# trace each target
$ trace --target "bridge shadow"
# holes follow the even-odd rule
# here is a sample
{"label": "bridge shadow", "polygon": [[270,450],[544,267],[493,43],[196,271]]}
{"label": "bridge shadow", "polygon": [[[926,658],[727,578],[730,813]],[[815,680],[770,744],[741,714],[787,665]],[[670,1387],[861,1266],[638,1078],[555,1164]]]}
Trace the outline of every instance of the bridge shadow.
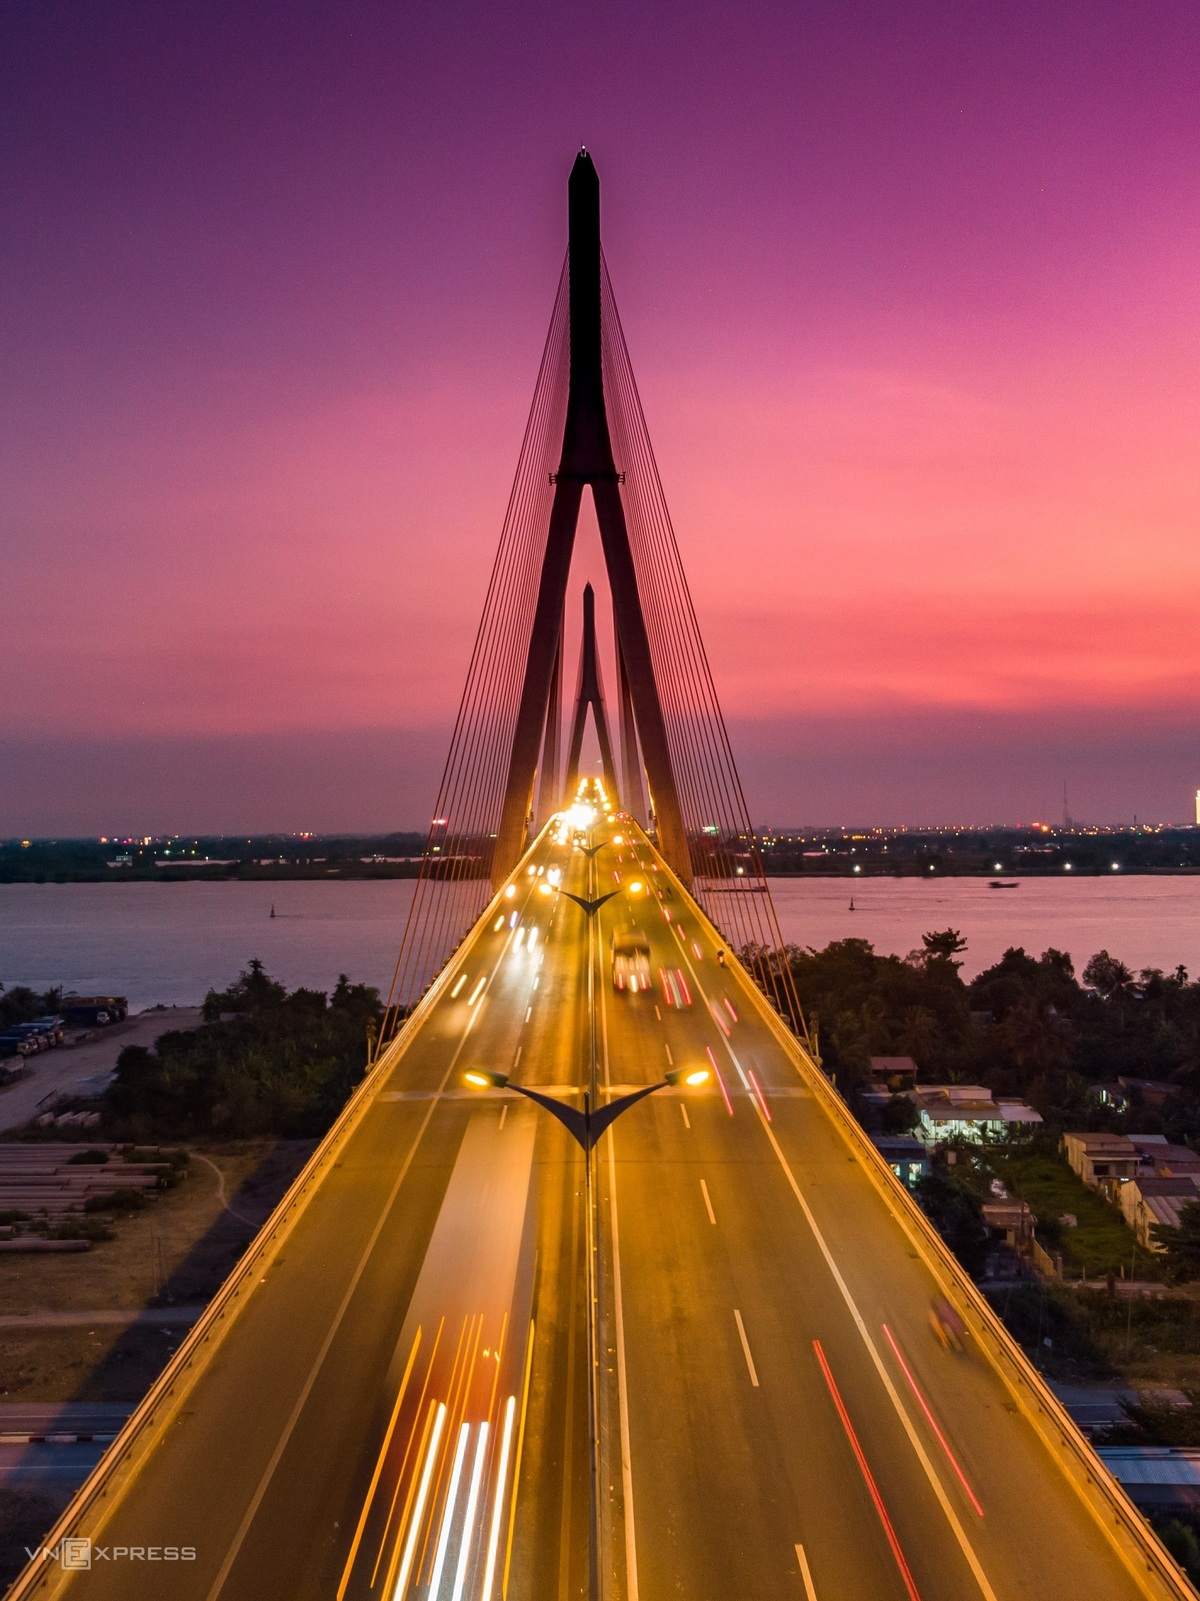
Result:
{"label": "bridge shadow", "polygon": [[[230,1275],[314,1149],[316,1140],[280,1140],[276,1140],[232,1194],[227,1194],[222,1209],[166,1277],[158,1292],[146,1302],[146,1310],[154,1313],[154,1321],[134,1322],[122,1330],[78,1383],[71,1399],[76,1403],[129,1402],[131,1411],[166,1365],[193,1326],[200,1312]],[[188,1184],[207,1179],[216,1185],[219,1171],[200,1153],[193,1151]],[[178,1323],[168,1317],[172,1307],[181,1309]]]}
{"label": "bridge shadow", "polygon": [[[60,1404],[66,1414],[74,1406],[125,1405],[131,1413],[169,1361],[195,1322],[199,1310],[212,1299],[261,1229],[318,1142],[313,1140],[275,1140],[146,1303],[146,1310],[154,1312],[155,1322],[130,1323],[101,1352]],[[0,1483],[0,1594],[26,1565],[26,1547],[38,1547],[82,1482],[91,1464],[85,1447],[57,1446],[31,1448],[43,1454],[48,1450],[79,1453],[79,1470],[77,1475],[29,1472],[29,1467]],[[70,1432],[109,1432],[118,1427],[114,1416],[102,1424],[86,1422],[86,1414],[64,1418]],[[215,1187],[218,1174],[194,1151],[187,1184],[207,1180]],[[121,1250],[120,1225],[117,1239],[102,1248]],[[85,1331],[53,1331],[69,1339]],[[180,1308],[180,1320],[169,1317],[172,1308]],[[98,1443],[93,1454],[98,1461],[101,1449]]]}

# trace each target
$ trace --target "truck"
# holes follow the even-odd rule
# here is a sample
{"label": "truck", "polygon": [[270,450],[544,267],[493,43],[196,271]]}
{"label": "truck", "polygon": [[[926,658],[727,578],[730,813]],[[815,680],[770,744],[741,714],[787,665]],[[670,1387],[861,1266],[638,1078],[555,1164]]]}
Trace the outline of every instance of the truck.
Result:
{"label": "truck", "polygon": [[648,937],[637,931],[617,931],[612,938],[612,977],[614,989],[631,993],[648,993],[651,986],[650,947]]}

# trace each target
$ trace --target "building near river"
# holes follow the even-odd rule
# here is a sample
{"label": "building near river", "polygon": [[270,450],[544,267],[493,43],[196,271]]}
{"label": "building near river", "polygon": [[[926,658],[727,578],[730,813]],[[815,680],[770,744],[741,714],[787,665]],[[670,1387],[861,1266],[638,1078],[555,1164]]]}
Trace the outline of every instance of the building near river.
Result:
{"label": "building near river", "polygon": [[928,1148],[959,1140],[979,1143],[986,1139],[1003,1139],[1011,1136],[1014,1130],[1043,1122],[1041,1115],[1025,1101],[1015,1097],[994,1097],[990,1089],[977,1085],[949,1085],[917,1084],[910,1095],[918,1111],[916,1135]]}

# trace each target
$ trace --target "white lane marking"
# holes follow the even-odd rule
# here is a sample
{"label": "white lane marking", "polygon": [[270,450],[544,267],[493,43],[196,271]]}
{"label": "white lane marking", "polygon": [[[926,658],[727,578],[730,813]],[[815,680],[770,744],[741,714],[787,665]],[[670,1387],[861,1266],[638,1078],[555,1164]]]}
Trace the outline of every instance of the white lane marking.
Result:
{"label": "white lane marking", "polygon": [[715,1226],[716,1221],[707,1185],[705,1180],[701,1179],[700,1184],[705,1206],[710,1223]]}
{"label": "white lane marking", "polygon": [[679,1104],[682,1118],[686,1128],[691,1129],[690,1121],[686,1106],[681,1101]]}
{"label": "white lane marking", "polygon": [[668,1064],[669,1065],[673,1066],[673,1057],[669,1045],[664,1041],[664,1048]]}
{"label": "white lane marking", "polygon": [[661,1022],[661,1013],[659,1008],[656,1003],[655,1008],[656,1019]]}
{"label": "white lane marking", "polygon": [[797,1543],[795,1547],[805,1591],[806,1601],[817,1601],[816,1591],[812,1579],[806,1554],[803,1545]]}
{"label": "white lane marking", "polygon": [[523,1046],[518,1046],[513,1065],[514,1069],[518,1066],[522,1055]]}
{"label": "white lane marking", "polygon": [[759,1111],[760,1125],[772,1147],[846,1305],[904,1429],[981,1591],[988,1601],[996,1601],[996,1597],[971,1543],[948,1497],[944,1487],[902,1402],[888,1371],[806,1200],[770,1126]]}
{"label": "white lane marking", "polygon": [[525,1018],[525,1023],[529,1022],[531,1015],[532,1007],[530,1006],[527,1010]]}
{"label": "white lane marking", "polygon": [[[610,1185],[610,1221],[612,1236],[613,1280],[613,1301],[616,1344],[623,1511],[627,1601],[639,1601],[635,1516],[631,1458],[631,1438],[623,1313],[623,1300],[620,1264],[615,1152],[613,1129],[611,1124],[606,1135]],[[611,1086],[607,1017],[608,987],[601,986],[601,1038],[606,1088]]]}
{"label": "white lane marking", "polygon": [[[863,1340],[879,1376],[983,1595],[990,1601],[997,1599],[970,1541],[947,1496],[945,1489],[897,1392],[875,1344],[826,1243],[805,1198],[769,1124],[754,1100],[758,1121],[773,1149]],[[749,1084],[728,1039],[719,1036],[744,1085],[749,1089]],[[700,993],[707,1003],[709,998],[685,953],[684,958]]]}
{"label": "white lane marking", "polygon": [[753,1387],[759,1387],[759,1382],[740,1310],[734,1308],[734,1316],[738,1331],[751,1382]]}
{"label": "white lane marking", "polygon": [[531,988],[535,989],[538,987],[540,980],[540,974],[534,975]]}
{"label": "white lane marking", "polygon": [[501,1114],[498,1128],[503,1129],[507,1114],[508,1106],[506,1102],[501,1109]]}

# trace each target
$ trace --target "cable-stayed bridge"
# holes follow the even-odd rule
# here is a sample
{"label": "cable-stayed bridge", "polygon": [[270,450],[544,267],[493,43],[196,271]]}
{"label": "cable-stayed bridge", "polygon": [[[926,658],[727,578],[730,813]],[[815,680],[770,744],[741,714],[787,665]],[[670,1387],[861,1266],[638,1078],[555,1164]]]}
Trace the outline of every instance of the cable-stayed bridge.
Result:
{"label": "cable-stayed bridge", "polygon": [[[52,1535],[13,1593],[211,1601],[269,1597],[452,1601],[526,1598],[791,1597],[800,1601],[1183,1597],[1193,1592],[861,1132],[822,1073],[784,967],[762,954],[781,944],[668,515],[600,247],[598,178],[585,152],[570,177],[570,241],[507,515],[374,1068],[284,1202]],[[593,496],[613,610],[614,666],[604,674],[589,590],[572,706],[563,705],[573,546],[584,490]],[[933,1338],[929,1307],[945,1299],[963,1322],[961,1352]],[[604,779],[580,778],[586,719],[594,724]]]}

